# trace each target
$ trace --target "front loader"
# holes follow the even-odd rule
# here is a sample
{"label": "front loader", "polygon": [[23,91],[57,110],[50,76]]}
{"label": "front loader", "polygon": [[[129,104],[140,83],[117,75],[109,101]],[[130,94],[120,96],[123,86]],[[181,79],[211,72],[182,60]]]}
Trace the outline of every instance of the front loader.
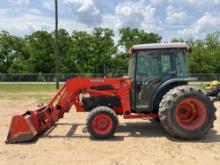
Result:
{"label": "front loader", "polygon": [[185,43],[163,43],[159,44],[148,44],[136,45],[131,48],[127,55],[129,62],[128,77],[124,78],[76,78],[68,80],[49,103],[45,106],[33,110],[29,110],[22,115],[13,116],[6,143],[12,143],[27,142],[31,141],[37,137],[42,133],[52,128],[57,121],[64,116],[64,113],[68,112],[74,104],[76,112],[89,112],[86,123],[87,129],[91,136],[98,139],[103,138],[109,138],[113,136],[117,129],[119,122],[117,115],[122,115],[125,119],[140,118],[154,118],[159,119],[162,126],[167,132],[173,136],[183,139],[198,139],[204,136],[212,128],[215,118],[215,107],[207,94],[200,89],[187,85],[189,81],[195,80],[189,77],[188,69],[186,59],[186,54],[189,48]]}

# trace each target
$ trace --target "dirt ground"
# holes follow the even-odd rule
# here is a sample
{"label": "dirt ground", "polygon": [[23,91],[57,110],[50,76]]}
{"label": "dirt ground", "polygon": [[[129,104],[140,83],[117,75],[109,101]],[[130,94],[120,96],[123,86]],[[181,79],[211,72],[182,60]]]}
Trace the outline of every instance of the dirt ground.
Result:
{"label": "dirt ground", "polygon": [[92,140],[87,133],[83,133],[82,130],[85,126],[85,121],[88,114],[86,113],[77,113],[73,110],[57,123],[56,127],[47,135],[41,137],[35,142],[28,144],[22,144],[6,145],[4,142],[6,138],[12,116],[23,112],[34,105],[39,101],[37,97],[30,97],[30,94],[0,94],[0,150],[0,164],[5,165],[18,164],[16,165],[33,164],[64,164],[79,165],[83,164],[90,165],[97,165],[101,164],[106,165],[112,165],[159,164],[176,165],[181,164],[198,165],[220,165],[220,103],[215,104],[218,108],[217,115],[218,119],[215,123],[215,127],[209,133],[206,137],[198,141],[183,141],[170,137],[162,128],[158,123],[147,120],[124,120],[120,117],[120,125],[115,137],[115,138],[108,140]]}

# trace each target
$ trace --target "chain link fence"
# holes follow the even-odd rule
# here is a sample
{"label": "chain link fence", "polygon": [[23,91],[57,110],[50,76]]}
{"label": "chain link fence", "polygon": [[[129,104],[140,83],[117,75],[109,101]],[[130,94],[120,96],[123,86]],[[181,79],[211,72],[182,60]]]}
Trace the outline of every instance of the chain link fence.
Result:
{"label": "chain link fence", "polygon": [[[42,82],[40,83],[46,82],[44,83],[51,82],[49,83],[57,81],[56,80],[56,74],[52,73],[24,73],[10,74],[6,74],[0,73],[0,82],[12,82],[16,83],[23,82]],[[90,78],[94,78],[113,77],[121,77],[127,75],[122,73],[121,74],[111,73],[106,74],[100,73],[61,73],[63,74],[59,74],[59,78],[60,82],[64,82],[69,79],[77,77],[81,77],[83,78],[85,77]]]}

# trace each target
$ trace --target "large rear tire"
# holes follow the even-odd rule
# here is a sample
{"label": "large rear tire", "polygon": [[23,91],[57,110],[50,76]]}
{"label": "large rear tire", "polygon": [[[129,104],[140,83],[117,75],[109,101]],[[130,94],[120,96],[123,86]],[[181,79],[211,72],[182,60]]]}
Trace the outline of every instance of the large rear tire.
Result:
{"label": "large rear tire", "polygon": [[90,113],[87,119],[87,123],[86,123],[88,131],[90,134],[92,138],[99,139],[109,138],[113,137],[114,133],[115,133],[119,123],[118,118],[114,110],[108,107],[103,106],[99,106],[99,107],[93,109]]}
{"label": "large rear tire", "polygon": [[213,126],[214,121],[216,118],[215,113],[216,109],[208,96],[200,89],[188,86],[179,86],[169,91],[163,98],[160,104],[159,109],[159,115],[162,127],[169,133],[174,136],[183,139],[199,139],[205,135]]}

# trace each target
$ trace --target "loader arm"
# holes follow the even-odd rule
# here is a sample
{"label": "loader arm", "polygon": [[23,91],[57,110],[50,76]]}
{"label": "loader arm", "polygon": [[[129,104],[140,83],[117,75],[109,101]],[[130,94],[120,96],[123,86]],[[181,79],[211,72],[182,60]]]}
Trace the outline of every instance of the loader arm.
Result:
{"label": "loader arm", "polygon": [[89,78],[75,78],[67,81],[57,93],[54,97],[47,105],[33,110],[29,110],[21,115],[13,116],[6,143],[14,143],[31,141],[37,136],[43,132],[49,130],[58,120],[64,116],[64,113],[69,112],[72,106],[75,105],[76,111],[79,112],[85,112],[85,109],[79,95],[87,94],[89,97],[100,96],[116,96],[120,98],[121,103],[121,107],[114,107],[118,114],[130,114],[130,90],[131,84],[130,80],[121,78],[120,79],[110,78],[99,79]]}

